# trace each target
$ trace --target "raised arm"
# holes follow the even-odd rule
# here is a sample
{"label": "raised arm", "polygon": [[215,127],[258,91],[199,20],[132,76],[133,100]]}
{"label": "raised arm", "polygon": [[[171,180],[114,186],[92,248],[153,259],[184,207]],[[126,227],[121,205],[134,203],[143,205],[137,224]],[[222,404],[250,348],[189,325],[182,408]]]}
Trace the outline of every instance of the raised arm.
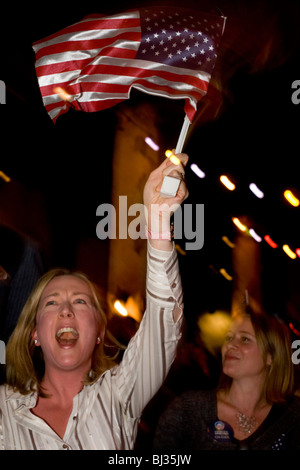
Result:
{"label": "raised arm", "polygon": [[[180,176],[184,171],[184,167],[181,163],[178,167],[166,160],[159,167],[151,173],[145,187],[144,200],[148,213],[148,228],[151,234],[148,241],[147,266],[147,283],[146,310],[141,323],[137,332],[131,340],[123,357],[119,370],[117,381],[126,415],[132,419],[137,419],[148,402],[154,395],[162,384],[175,358],[178,341],[181,336],[182,314],[183,306],[182,302],[183,298],[177,255],[173,241],[163,238],[165,233],[170,232],[170,208],[181,203],[187,196],[187,190],[184,180],[181,180],[177,196],[167,199],[160,196],[160,188],[165,175]],[[188,158],[186,155],[179,155],[181,161],[186,163]]]}

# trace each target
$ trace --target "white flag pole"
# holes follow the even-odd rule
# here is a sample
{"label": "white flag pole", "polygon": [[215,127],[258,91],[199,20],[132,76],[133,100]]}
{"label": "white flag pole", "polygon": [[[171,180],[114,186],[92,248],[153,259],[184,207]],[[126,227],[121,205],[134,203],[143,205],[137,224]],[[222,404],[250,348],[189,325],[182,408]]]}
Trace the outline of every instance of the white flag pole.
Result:
{"label": "white flag pole", "polygon": [[179,137],[176,148],[175,153],[181,153],[186,137],[189,127],[191,123],[186,114],[184,120],[183,124]]}
{"label": "white flag pole", "polygon": [[[162,197],[167,198],[176,196],[179,185],[181,180],[176,177],[168,176],[164,176],[163,183],[161,187],[160,193]],[[179,137],[175,151],[175,154],[181,153],[186,137],[189,127],[191,123],[186,114],[181,131]],[[180,161],[176,156],[172,155],[170,158],[175,165],[179,165]],[[174,156],[175,162],[172,159]]]}

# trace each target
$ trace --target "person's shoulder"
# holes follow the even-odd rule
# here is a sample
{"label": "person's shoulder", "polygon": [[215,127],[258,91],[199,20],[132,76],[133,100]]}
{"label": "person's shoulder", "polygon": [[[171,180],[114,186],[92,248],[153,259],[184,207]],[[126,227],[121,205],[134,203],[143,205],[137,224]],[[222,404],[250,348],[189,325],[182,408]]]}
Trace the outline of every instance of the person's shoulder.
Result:
{"label": "person's shoulder", "polygon": [[204,411],[207,410],[211,411],[215,407],[216,401],[216,390],[190,390],[182,393],[177,399],[177,403],[180,403],[184,408],[195,409]]}
{"label": "person's shoulder", "polygon": [[0,385],[0,404],[9,399],[12,395],[14,393],[11,387],[10,387],[5,383]]}
{"label": "person's shoulder", "polygon": [[192,390],[186,391],[182,393],[181,397],[186,400],[209,401],[211,399],[215,399],[216,395],[216,391],[215,389],[201,390],[203,389],[199,390]]}
{"label": "person's shoulder", "polygon": [[20,403],[22,402],[26,403],[30,400],[31,401],[32,400],[37,396],[36,392],[28,392],[28,394],[23,394],[16,390],[11,386],[5,383],[1,385],[0,386],[0,402],[17,401]]}

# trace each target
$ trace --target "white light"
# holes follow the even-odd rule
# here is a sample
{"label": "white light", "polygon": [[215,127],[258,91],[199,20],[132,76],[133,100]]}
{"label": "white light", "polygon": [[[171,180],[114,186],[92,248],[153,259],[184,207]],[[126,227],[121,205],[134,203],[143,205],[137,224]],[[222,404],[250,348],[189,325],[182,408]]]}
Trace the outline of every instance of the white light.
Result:
{"label": "white light", "polygon": [[249,233],[257,242],[261,242],[262,240],[262,238],[257,234],[253,228],[252,227],[249,231]]}
{"label": "white light", "polygon": [[158,151],[159,150],[159,146],[149,137],[147,137],[146,136],[145,141],[149,147],[150,146],[154,151]]}
{"label": "white light", "polygon": [[256,197],[260,198],[260,199],[264,197],[264,193],[257,187],[255,183],[251,183],[249,186],[250,189]]}
{"label": "white light", "polygon": [[206,175],[205,174],[194,162],[190,167],[193,172],[200,178],[205,178]]}
{"label": "white light", "polygon": [[127,316],[128,314],[127,310],[123,304],[118,300],[117,299],[114,303],[114,307],[118,312],[119,313],[123,316]]}

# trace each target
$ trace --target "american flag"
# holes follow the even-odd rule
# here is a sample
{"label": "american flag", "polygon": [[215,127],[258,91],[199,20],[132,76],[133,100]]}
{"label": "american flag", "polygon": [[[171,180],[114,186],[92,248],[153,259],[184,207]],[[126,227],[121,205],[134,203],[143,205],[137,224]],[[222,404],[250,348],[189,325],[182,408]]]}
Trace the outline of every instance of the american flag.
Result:
{"label": "american flag", "polygon": [[[35,67],[43,102],[53,122],[71,106],[77,110],[89,112],[99,111],[113,106],[129,98],[131,89],[134,88],[149,94],[175,99],[184,99],[186,114],[191,122],[197,109],[197,103],[206,93],[217,56],[217,49],[224,29],[225,17],[180,8],[162,7],[151,7],[108,16],[92,15],[75,24],[33,44],[36,57]],[[70,100],[63,100],[56,90],[58,86],[64,89],[70,95]]]}

